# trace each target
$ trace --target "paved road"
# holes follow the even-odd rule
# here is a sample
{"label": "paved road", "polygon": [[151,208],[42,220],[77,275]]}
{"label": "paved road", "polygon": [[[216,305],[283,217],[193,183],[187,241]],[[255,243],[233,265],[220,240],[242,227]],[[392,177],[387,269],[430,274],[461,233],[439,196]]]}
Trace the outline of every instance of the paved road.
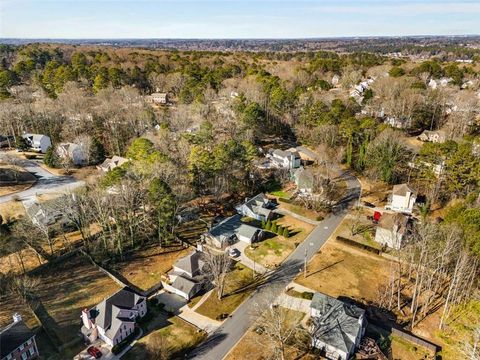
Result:
{"label": "paved road", "polygon": [[76,179],[70,176],[60,176],[50,173],[39,165],[37,161],[29,160],[21,160],[18,165],[22,167],[27,171],[31,173],[37,177],[37,182],[28,189],[12,194],[0,196],[0,204],[8,202],[17,199],[23,201],[32,199],[37,195],[49,193],[63,192],[67,192],[81,186],[85,185],[85,182]]}
{"label": "paved road", "polygon": [[266,274],[264,280],[251,297],[246,300],[216,331],[209,336],[207,340],[189,354],[189,359],[223,359],[252,325],[255,319],[252,309],[259,306],[267,306],[268,302],[264,300],[283,292],[285,288],[303,269],[304,257],[306,252],[308,261],[318,252],[346,215],[349,207],[357,200],[360,193],[360,184],[357,179],[347,173],[340,175],[347,181],[348,193],[345,199],[334,210],[333,214],[322,221],[282,264],[279,268],[269,274]]}

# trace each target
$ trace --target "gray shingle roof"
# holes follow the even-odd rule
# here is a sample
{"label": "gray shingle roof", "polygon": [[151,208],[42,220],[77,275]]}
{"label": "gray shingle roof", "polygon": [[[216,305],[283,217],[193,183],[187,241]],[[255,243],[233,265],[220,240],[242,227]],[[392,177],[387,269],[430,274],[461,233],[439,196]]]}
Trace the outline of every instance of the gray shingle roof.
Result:
{"label": "gray shingle roof", "polygon": [[174,266],[180,269],[193,275],[200,270],[201,265],[200,261],[202,256],[200,252],[195,251],[190,254],[184,257],[179,259],[175,262]]}
{"label": "gray shingle roof", "polygon": [[11,324],[0,330],[0,359],[2,359],[12,352],[14,350],[34,336],[34,333],[21,321],[11,323]]}
{"label": "gray shingle roof", "polygon": [[250,225],[244,224],[241,221],[241,215],[235,215],[231,217],[224,220],[216,226],[209,231],[210,235],[216,238],[220,241],[222,241],[229,238],[233,235],[238,235],[246,236],[251,238],[255,233],[259,229]]}
{"label": "gray shingle roof", "polygon": [[363,316],[365,311],[354,305],[348,304],[327,295],[320,293],[315,293],[310,306],[321,314],[312,318],[314,324],[315,330],[314,334],[315,338],[321,341],[345,352],[349,353],[355,345],[352,339],[355,339],[362,330],[362,324],[359,320]]}
{"label": "gray shingle roof", "polygon": [[101,302],[94,308],[92,309],[94,313],[93,316],[95,319],[95,324],[96,324],[104,329],[106,329],[111,325],[116,323],[115,319],[117,319],[118,309],[130,309],[140,302],[143,297],[135,292],[131,289],[125,286],[124,288]]}
{"label": "gray shingle roof", "polygon": [[172,284],[171,286],[187,294],[191,293],[190,292],[197,284],[196,282],[181,275],[178,275],[175,280]]}

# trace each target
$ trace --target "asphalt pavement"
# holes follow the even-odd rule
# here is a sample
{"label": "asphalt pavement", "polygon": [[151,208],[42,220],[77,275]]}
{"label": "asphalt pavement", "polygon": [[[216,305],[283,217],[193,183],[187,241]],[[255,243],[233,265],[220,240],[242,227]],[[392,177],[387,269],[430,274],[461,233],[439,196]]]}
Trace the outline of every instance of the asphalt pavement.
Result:
{"label": "asphalt pavement", "polygon": [[317,253],[345,217],[350,206],[354,205],[360,194],[360,183],[354,176],[345,171],[341,176],[347,183],[347,193],[344,199],[334,209],[332,214],[319,223],[309,235],[276,270],[264,275],[263,281],[249,298],[239,306],[235,312],[214,332],[201,344],[190,353],[188,358],[202,360],[223,359],[253,324],[259,311],[252,310],[268,306],[268,300],[281,294],[285,288],[303,269],[305,254],[308,261]]}
{"label": "asphalt pavement", "polygon": [[7,195],[0,196],[0,204],[15,200],[23,201],[32,199],[38,195],[50,193],[64,192],[68,192],[74,189],[85,185],[85,181],[78,180],[71,176],[60,176],[50,173],[39,165],[37,161],[31,160],[21,160],[18,165],[38,178],[36,183],[26,190]]}

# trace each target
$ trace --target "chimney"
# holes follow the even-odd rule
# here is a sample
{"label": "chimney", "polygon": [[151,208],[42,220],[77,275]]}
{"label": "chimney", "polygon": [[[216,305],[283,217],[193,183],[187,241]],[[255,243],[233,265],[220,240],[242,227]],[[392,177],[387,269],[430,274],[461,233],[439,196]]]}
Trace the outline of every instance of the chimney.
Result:
{"label": "chimney", "polygon": [[18,313],[14,313],[13,316],[13,321],[14,323],[18,323],[18,322],[22,321],[22,316]]}

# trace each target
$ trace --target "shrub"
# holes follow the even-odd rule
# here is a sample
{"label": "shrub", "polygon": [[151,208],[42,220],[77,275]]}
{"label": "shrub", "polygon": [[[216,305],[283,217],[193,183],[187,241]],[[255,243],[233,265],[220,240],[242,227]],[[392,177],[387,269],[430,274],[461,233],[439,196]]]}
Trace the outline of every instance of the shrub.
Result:
{"label": "shrub", "polygon": [[46,165],[52,168],[55,168],[59,166],[59,160],[58,156],[55,151],[53,146],[50,146],[47,150],[44,157],[44,160],[43,160]]}
{"label": "shrub", "polygon": [[283,226],[279,225],[278,224],[276,233],[279,235],[283,235]]}
{"label": "shrub", "polygon": [[314,294],[311,292],[302,292],[301,295],[302,298],[308,300],[312,300]]}
{"label": "shrub", "polygon": [[277,225],[274,221],[271,226],[271,227],[270,231],[274,233],[278,232],[277,231]]}
{"label": "shrub", "polygon": [[261,225],[262,229],[265,229],[266,223],[263,219],[261,222]]}
{"label": "shrub", "polygon": [[268,220],[264,228],[264,229],[268,231],[271,230],[272,224],[270,220]]}
{"label": "shrub", "polygon": [[286,226],[283,230],[283,235],[285,238],[289,238],[290,234],[289,235],[289,231],[287,227]]}
{"label": "shrub", "polygon": [[26,154],[24,155],[26,159],[36,159],[37,157],[37,155],[35,154]]}

